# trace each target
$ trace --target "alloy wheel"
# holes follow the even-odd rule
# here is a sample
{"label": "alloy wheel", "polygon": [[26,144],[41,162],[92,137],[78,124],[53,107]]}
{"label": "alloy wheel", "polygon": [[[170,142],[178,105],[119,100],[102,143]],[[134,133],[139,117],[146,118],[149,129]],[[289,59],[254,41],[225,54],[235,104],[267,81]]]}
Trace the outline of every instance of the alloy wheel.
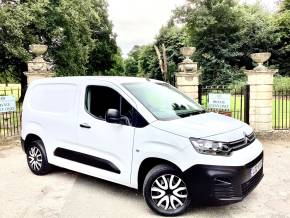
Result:
{"label": "alloy wheel", "polygon": [[167,211],[171,210],[175,210],[183,206],[185,203],[188,197],[188,193],[187,188],[184,181],[182,179],[175,175],[170,174],[166,174],[159,177],[153,182],[151,189],[151,198],[158,208]]}
{"label": "alloy wheel", "polygon": [[30,167],[35,171],[39,171],[41,169],[42,165],[43,157],[42,159],[42,154],[39,148],[35,146],[34,146],[30,148],[28,154],[28,158]]}

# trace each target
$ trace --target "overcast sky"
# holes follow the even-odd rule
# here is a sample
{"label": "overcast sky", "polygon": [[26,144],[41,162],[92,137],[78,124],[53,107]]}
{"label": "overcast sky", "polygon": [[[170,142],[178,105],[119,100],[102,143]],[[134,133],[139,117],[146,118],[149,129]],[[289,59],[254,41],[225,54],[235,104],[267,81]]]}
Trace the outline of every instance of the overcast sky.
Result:
{"label": "overcast sky", "polygon": [[[117,41],[118,45],[121,49],[124,56],[131,50],[134,45],[142,45],[147,44],[153,42],[154,38],[158,33],[161,26],[166,24],[172,14],[172,10],[179,6],[184,4],[186,0],[108,0],[109,4],[109,14],[110,18],[113,22],[114,26],[113,31],[118,34]],[[278,0],[261,0],[264,6],[270,11],[275,9],[275,3]],[[253,3],[257,0],[242,0],[240,1]]]}

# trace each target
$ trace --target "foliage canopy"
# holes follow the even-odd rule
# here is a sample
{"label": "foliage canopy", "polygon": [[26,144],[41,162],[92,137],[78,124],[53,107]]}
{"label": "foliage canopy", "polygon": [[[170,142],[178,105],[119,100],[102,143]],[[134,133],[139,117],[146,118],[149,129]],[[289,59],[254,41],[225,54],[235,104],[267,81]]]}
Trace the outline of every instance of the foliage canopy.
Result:
{"label": "foliage canopy", "polygon": [[[271,14],[264,9],[257,0],[255,5],[241,4],[234,0],[187,0],[187,4],[177,9],[167,26],[161,28],[159,33],[154,42],[159,48],[165,44],[169,58],[169,73],[170,81],[173,82],[173,74],[177,69],[177,64],[181,62],[182,58],[179,53],[179,49],[184,46],[193,46],[197,47],[197,51],[194,56],[194,60],[198,62],[201,68],[202,74],[202,83],[206,85],[214,85],[236,83],[240,81],[245,81],[246,77],[244,73],[244,69],[251,69],[255,66],[250,57],[250,53],[261,52],[272,52],[272,58],[267,65],[273,65],[281,70],[278,72],[282,75],[288,75],[290,71],[289,35],[290,36],[289,0],[284,0],[281,4],[281,10],[277,13]],[[151,43],[150,45],[135,46],[125,63],[126,73],[130,75],[147,75],[154,78],[162,79],[161,73],[158,64],[158,60]],[[185,27],[178,28],[176,22]]]}
{"label": "foliage canopy", "polygon": [[180,53],[180,48],[186,46],[187,37],[186,33],[183,28],[179,28],[169,22],[167,26],[162,27],[153,44],[146,45],[142,46],[135,46],[129,54],[129,56],[125,61],[125,74],[130,75],[146,76],[148,77],[157,79],[162,80],[162,75],[159,67],[158,60],[156,53],[153,46],[155,44],[160,49],[163,43],[166,48],[166,50],[168,61],[168,72],[169,82],[172,83],[174,82],[174,73],[176,70],[176,65],[182,61],[182,57]]}
{"label": "foliage canopy", "polygon": [[193,59],[199,63],[202,73],[202,83],[206,85],[230,84],[245,80],[244,68],[251,69],[255,66],[249,56],[253,52],[272,52],[272,57],[268,64],[280,68],[279,75],[290,75],[290,0],[281,0],[279,11],[272,14],[264,10],[257,0],[255,5],[240,4],[235,0],[187,0],[187,4],[177,9],[167,25],[162,27],[152,44],[134,46],[127,59],[122,58],[121,53],[116,44],[116,36],[112,30],[112,24],[108,18],[107,4],[106,0],[85,0],[81,1],[73,0],[3,0],[0,9],[0,80],[14,80],[24,82],[26,78],[23,74],[27,67],[25,63],[33,57],[28,51],[28,45],[35,43],[43,43],[48,45],[49,49],[45,58],[54,63],[57,75],[65,76],[70,75],[115,75],[144,76],[159,79],[163,79],[154,46],[160,48],[165,45],[168,58],[169,81],[174,84],[174,73],[183,58],[180,53],[180,48],[186,46],[198,47]]}
{"label": "foliage canopy", "polygon": [[245,78],[242,68],[253,68],[252,62],[249,57],[250,53],[262,51],[272,51],[272,47],[276,39],[272,33],[273,31],[270,18],[263,10],[258,3],[252,6],[239,4],[234,0],[188,0],[188,4],[176,11],[176,15],[180,20],[186,24],[187,31],[190,38],[190,43],[197,47],[196,59],[197,59],[202,68],[202,76],[203,84],[211,85],[212,84],[228,84]]}
{"label": "foliage canopy", "polygon": [[50,46],[45,58],[54,64],[57,75],[65,76],[70,75],[84,75],[107,74],[113,73],[112,68],[122,68],[122,64],[120,53],[116,44],[115,36],[112,32],[112,23],[108,20],[107,4],[106,0],[85,0],[81,1],[73,0],[22,0],[18,2],[6,1],[0,5],[0,71],[2,74],[2,78],[11,78],[15,80],[25,79],[22,72],[26,71],[26,62],[32,58],[31,54],[28,51],[28,45],[35,43],[42,43]]}

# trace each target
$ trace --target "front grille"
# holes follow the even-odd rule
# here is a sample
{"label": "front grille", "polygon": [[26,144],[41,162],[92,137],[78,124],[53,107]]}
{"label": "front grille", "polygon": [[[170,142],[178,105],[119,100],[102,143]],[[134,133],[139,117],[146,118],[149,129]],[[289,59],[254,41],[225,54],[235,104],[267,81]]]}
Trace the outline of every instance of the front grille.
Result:
{"label": "front grille", "polygon": [[250,133],[252,134],[247,135],[242,139],[237,140],[232,142],[227,143],[227,145],[231,150],[232,151],[236,151],[246,147],[255,141],[256,138],[254,132]]}
{"label": "front grille", "polygon": [[[216,178],[213,190],[214,191],[214,195],[216,199],[228,199],[237,197],[236,192],[233,186],[231,181],[227,179],[222,179]],[[224,181],[226,182],[223,182]]]}
{"label": "front grille", "polygon": [[217,200],[218,199],[228,199],[237,197],[236,194],[236,193],[233,187],[232,186],[224,187],[220,187],[216,186],[214,189],[214,194]]}
{"label": "front grille", "polygon": [[258,173],[247,182],[243,184],[242,185],[242,192],[243,196],[245,196],[249,194],[258,184],[261,180],[263,176],[263,169],[261,169]]}

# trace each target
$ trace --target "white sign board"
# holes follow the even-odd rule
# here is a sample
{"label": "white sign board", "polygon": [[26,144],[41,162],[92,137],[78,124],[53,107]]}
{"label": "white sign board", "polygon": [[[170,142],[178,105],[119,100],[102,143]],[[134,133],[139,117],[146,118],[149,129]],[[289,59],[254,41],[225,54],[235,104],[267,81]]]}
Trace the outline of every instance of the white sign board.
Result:
{"label": "white sign board", "polygon": [[227,111],[230,111],[231,103],[231,94],[223,94],[209,93],[208,100],[208,108],[211,109]]}
{"label": "white sign board", "polygon": [[5,112],[11,112],[16,111],[16,98],[13,96],[0,96],[0,113]]}

